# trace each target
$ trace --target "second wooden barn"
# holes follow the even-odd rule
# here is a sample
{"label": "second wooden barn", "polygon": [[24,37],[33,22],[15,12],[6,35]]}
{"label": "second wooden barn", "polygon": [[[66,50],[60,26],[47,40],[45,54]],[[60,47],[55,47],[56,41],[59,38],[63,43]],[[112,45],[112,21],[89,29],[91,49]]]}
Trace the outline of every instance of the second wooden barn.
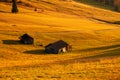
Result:
{"label": "second wooden barn", "polygon": [[64,52],[71,51],[72,48],[69,44],[62,40],[58,40],[60,41],[57,41],[53,43],[49,44],[46,46],[45,47],[45,52],[50,53],[59,54],[57,53]]}

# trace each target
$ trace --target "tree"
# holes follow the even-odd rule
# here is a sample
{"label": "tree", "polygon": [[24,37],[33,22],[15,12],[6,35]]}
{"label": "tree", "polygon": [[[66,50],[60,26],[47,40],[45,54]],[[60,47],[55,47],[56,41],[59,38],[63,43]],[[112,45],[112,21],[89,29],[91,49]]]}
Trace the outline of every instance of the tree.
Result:
{"label": "tree", "polygon": [[17,2],[17,0],[12,0],[12,13],[18,13]]}
{"label": "tree", "polygon": [[120,0],[114,0],[114,6],[116,11],[120,12]]}

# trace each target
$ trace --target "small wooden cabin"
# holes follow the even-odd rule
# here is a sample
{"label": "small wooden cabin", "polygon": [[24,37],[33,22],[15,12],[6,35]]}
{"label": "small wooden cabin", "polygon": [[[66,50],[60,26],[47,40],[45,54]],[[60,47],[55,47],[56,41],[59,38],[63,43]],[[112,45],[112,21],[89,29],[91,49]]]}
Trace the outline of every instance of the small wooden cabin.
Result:
{"label": "small wooden cabin", "polygon": [[20,37],[20,42],[24,44],[33,44],[34,43],[34,39],[30,36],[27,34],[25,34]]}
{"label": "small wooden cabin", "polygon": [[50,53],[59,54],[57,53],[64,52],[71,51],[72,47],[67,43],[62,40],[60,40],[55,42],[50,44],[49,43],[46,47],[45,45],[45,52]]}

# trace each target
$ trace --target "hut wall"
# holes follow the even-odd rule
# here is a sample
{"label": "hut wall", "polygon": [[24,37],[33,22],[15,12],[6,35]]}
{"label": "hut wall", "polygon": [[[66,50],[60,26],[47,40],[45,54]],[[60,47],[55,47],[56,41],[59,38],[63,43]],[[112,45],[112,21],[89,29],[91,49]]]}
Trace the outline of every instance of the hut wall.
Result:
{"label": "hut wall", "polygon": [[54,49],[47,47],[49,48],[45,48],[45,52],[50,53],[58,54],[56,53],[58,53],[58,49]]}

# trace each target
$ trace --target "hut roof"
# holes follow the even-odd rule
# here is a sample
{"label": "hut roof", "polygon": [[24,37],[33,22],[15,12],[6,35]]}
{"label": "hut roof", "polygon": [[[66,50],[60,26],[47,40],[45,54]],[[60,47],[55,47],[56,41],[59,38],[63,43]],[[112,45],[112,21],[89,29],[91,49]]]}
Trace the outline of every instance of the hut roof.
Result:
{"label": "hut roof", "polygon": [[44,47],[47,48],[48,47],[58,49],[68,46],[68,43],[67,43],[62,40],[58,40],[60,41],[57,41],[53,43],[51,43]]}
{"label": "hut roof", "polygon": [[30,35],[26,34],[24,34],[20,37],[24,39],[28,38],[32,38],[33,39]]}

